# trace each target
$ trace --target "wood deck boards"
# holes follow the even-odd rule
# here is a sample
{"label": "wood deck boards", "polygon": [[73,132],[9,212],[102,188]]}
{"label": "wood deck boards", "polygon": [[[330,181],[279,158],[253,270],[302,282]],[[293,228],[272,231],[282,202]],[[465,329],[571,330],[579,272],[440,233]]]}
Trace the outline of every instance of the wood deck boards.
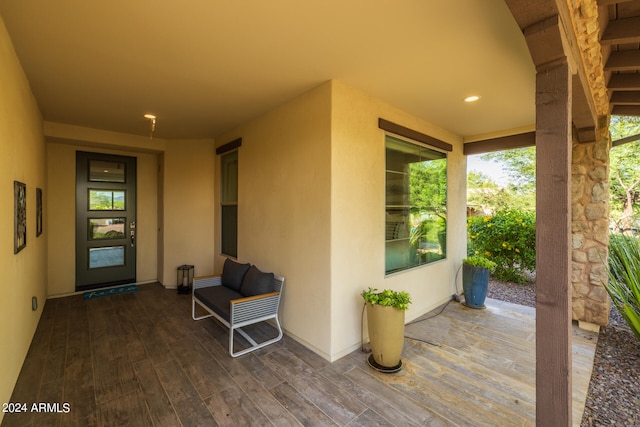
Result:
{"label": "wood deck boards", "polygon": [[[365,353],[357,351],[331,364],[286,336],[281,342],[238,358],[229,357],[227,330],[211,319],[196,322],[190,319],[190,299],[155,284],[141,286],[139,292],[85,301],[79,296],[48,300],[12,397],[12,402],[70,403],[70,413],[38,413],[6,414],[1,427],[22,426],[235,426],[239,425],[436,426],[464,425],[485,426],[522,426],[535,425],[535,309],[488,299],[486,310],[473,310],[452,302],[438,316],[407,325],[402,371],[393,375],[378,373],[367,366]],[[573,344],[574,426],[580,423],[592,368],[597,334],[574,329]],[[273,332],[266,326],[265,336]]]}

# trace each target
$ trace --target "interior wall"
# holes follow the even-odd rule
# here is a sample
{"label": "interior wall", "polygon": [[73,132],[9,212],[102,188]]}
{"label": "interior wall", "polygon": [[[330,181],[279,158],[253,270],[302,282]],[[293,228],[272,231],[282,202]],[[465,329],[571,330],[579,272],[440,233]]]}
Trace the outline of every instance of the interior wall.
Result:
{"label": "interior wall", "polygon": [[[0,112],[0,199],[2,203],[0,215],[0,270],[3,276],[0,282],[0,323],[3,327],[0,349],[0,402],[10,402],[12,392],[45,304],[46,294],[46,244],[49,231],[44,227],[42,236],[36,237],[36,209],[35,200],[36,188],[42,188],[45,204],[48,197],[45,176],[45,149],[41,115],[3,22],[0,17]],[[14,180],[26,184],[27,206],[27,232],[26,247],[14,255]],[[32,297],[37,297],[38,310],[32,311]],[[0,423],[5,414],[0,411]]]}
{"label": "interior wall", "polygon": [[[252,263],[264,271],[271,271],[286,277],[281,305],[281,322],[287,333],[325,357],[330,358],[330,331],[329,327],[330,291],[330,188],[331,184],[330,161],[330,113],[331,85],[325,84],[224,135],[216,137],[218,147],[241,136],[243,145],[239,148],[238,261]],[[216,272],[221,272],[224,259],[220,254],[220,242],[216,239]],[[216,203],[219,203],[219,177],[216,173]],[[220,226],[219,209],[216,209],[216,231]]]}
{"label": "interior wall", "polygon": [[47,179],[49,195],[46,210],[46,223],[49,230],[48,250],[49,258],[48,269],[48,296],[66,295],[75,292],[75,167],[77,151],[88,151],[137,157],[137,167],[136,276],[138,283],[157,281],[158,243],[158,154],[149,152],[135,152],[94,147],[77,144],[54,142],[47,142],[47,162],[48,168]]}
{"label": "interior wall", "polygon": [[[360,293],[369,287],[408,291],[413,299],[407,314],[405,320],[409,321],[431,310],[449,299],[455,291],[456,274],[466,253],[466,159],[462,151],[462,138],[410,115],[382,101],[369,96],[337,81],[332,81],[332,118],[331,259],[331,355],[334,360],[360,347],[363,300]],[[448,169],[447,218],[447,259],[385,277],[385,132],[377,127],[379,117],[431,136],[453,145],[453,151],[447,154]]]}

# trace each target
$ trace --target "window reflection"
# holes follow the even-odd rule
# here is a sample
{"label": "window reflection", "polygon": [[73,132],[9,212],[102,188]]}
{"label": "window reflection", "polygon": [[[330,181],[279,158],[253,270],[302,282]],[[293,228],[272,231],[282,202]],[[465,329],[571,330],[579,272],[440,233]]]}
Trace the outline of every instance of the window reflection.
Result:
{"label": "window reflection", "polygon": [[390,136],[386,136],[386,202],[385,215],[386,219],[385,242],[386,273],[388,274],[446,258],[447,176],[447,161],[446,154]]}
{"label": "window reflection", "polygon": [[91,218],[89,221],[89,239],[93,240],[108,239],[120,239],[125,237],[125,228],[126,218]]}
{"label": "window reflection", "polygon": [[125,183],[125,163],[121,162],[94,160],[89,160],[89,180],[95,182],[108,182]]}
{"label": "window reflection", "polygon": [[125,250],[124,246],[115,246],[111,247],[91,248],[89,250],[89,269],[118,266],[121,266],[125,264]]}
{"label": "window reflection", "polygon": [[96,211],[125,210],[125,191],[111,190],[89,190],[89,210]]}

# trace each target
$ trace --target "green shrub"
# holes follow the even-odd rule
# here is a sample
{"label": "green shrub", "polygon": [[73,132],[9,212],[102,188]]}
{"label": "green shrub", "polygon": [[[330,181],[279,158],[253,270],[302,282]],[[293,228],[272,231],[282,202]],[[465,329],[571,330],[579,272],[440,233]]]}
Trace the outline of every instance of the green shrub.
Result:
{"label": "green shrub", "polygon": [[640,340],[640,243],[637,238],[623,235],[611,235],[609,247],[609,282],[604,286],[611,297],[614,304],[626,321],[638,339]]}
{"label": "green shrub", "polygon": [[464,259],[462,262],[471,266],[485,268],[492,272],[496,267],[496,263],[486,258],[486,257],[474,255]]}
{"label": "green shrub", "polygon": [[406,311],[411,301],[410,295],[404,291],[394,291],[389,289],[379,292],[377,289],[369,287],[369,289],[362,291],[361,295],[366,302],[374,305],[391,306],[396,308],[402,311]]}
{"label": "green shrub", "polygon": [[468,246],[468,256],[481,255],[496,263],[496,267],[493,274],[495,278],[499,280],[520,283],[526,283],[528,280],[527,271],[535,271],[536,256],[535,251],[535,213],[511,210],[497,211],[493,216],[476,216],[467,218]]}

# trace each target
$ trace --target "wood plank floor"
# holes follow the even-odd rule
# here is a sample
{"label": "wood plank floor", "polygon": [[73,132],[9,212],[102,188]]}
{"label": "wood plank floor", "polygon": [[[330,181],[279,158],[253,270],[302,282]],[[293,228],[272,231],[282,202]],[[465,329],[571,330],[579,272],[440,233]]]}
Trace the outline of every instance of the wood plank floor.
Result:
{"label": "wood plank floor", "polygon": [[[11,400],[27,404],[29,410],[34,402],[59,403],[61,412],[33,412],[6,414],[1,426],[237,426],[241,425],[396,426],[486,426],[535,425],[535,310],[490,299],[485,310],[473,310],[451,302],[440,315],[407,325],[402,372],[392,375],[378,373],[366,365],[366,354],[357,351],[331,364],[286,336],[283,341],[236,359],[227,353],[227,330],[212,319],[195,322],[190,318],[190,298],[155,284],[140,286],[138,292],[85,301],[79,296],[48,300]],[[597,335],[574,329],[573,353],[574,367],[574,425],[580,423],[592,367]],[[258,331],[267,335],[274,333],[269,326]],[[65,413],[63,403],[69,403],[69,411]]]}

